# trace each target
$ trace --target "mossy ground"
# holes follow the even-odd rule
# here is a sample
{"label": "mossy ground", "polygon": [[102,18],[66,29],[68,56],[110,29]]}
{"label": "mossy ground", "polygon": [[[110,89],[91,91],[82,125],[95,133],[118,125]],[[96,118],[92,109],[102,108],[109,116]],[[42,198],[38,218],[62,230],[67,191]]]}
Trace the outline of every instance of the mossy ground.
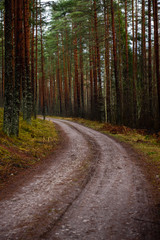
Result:
{"label": "mossy ground", "polygon": [[19,137],[14,137],[12,138],[5,135],[2,130],[3,116],[3,111],[4,110],[0,109],[0,185],[4,184],[3,183],[9,176],[14,175],[22,169],[28,168],[46,157],[54,150],[59,141],[59,136],[57,131],[56,131],[53,123],[48,121],[44,121],[40,119],[32,119],[31,124],[27,124],[26,122],[22,120],[22,117],[20,117],[20,130]]}

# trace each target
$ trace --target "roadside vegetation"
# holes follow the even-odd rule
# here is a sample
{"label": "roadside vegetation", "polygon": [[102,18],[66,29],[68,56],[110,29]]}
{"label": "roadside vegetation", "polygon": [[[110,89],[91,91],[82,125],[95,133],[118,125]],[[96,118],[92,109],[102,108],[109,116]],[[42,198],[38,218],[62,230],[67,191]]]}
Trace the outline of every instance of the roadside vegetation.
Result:
{"label": "roadside vegetation", "polygon": [[80,118],[66,118],[64,119],[74,121],[76,122],[93,129],[109,135],[112,136],[122,142],[124,142],[130,144],[142,157],[143,164],[152,183],[154,185],[160,190],[160,132],[155,134],[149,134],[147,130],[143,129],[132,129],[128,127],[122,126],[112,125],[108,123],[101,123],[97,121],[92,121]]}
{"label": "roadside vegetation", "polygon": [[[2,130],[2,121],[3,111],[4,110],[0,109],[0,187],[8,178],[8,177],[16,175],[20,171],[24,169],[29,168],[41,160],[47,157],[55,148],[59,141],[58,133],[55,129],[54,125],[48,121],[44,121],[40,119],[32,120],[31,124],[27,124],[20,116],[20,130],[19,137],[9,137],[4,134]],[[142,156],[142,160],[148,175],[150,177],[152,184],[156,186],[160,191],[160,133],[150,134],[145,130],[132,129],[128,127],[124,126],[120,126],[114,125],[107,123],[102,123],[97,121],[93,121],[80,118],[65,118],[59,117],[60,119],[64,119],[76,122],[108,135],[112,136],[122,142],[128,143]]]}
{"label": "roadside vegetation", "polygon": [[2,128],[3,111],[4,110],[0,109],[0,187],[3,185],[4,181],[20,172],[21,170],[32,167],[36,163],[45,158],[54,150],[59,141],[58,133],[55,129],[54,124],[48,121],[44,121],[40,119],[32,119],[31,125],[26,123],[26,122],[22,120],[22,117],[20,117],[20,128],[19,137],[9,137],[3,133]]}

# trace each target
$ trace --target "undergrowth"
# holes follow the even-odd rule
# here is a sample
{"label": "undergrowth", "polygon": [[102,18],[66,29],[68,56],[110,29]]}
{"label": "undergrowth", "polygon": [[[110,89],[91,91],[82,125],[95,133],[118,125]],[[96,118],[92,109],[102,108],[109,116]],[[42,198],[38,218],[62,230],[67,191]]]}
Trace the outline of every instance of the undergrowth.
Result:
{"label": "undergrowth", "polygon": [[21,169],[25,169],[30,167],[44,158],[51,153],[56,146],[59,140],[57,131],[56,131],[54,126],[51,122],[38,119],[32,119],[31,124],[27,124],[26,122],[22,120],[22,117],[20,117],[20,128],[19,137],[14,137],[12,138],[7,136],[3,133],[2,128],[3,111],[4,110],[0,109],[0,184],[1,186],[5,180],[10,176],[16,175]]}

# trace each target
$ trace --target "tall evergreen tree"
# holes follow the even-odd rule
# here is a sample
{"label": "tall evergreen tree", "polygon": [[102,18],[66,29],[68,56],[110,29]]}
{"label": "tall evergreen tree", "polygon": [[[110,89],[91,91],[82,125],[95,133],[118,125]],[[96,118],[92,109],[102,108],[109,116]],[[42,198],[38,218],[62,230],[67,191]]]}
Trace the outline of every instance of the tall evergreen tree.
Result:
{"label": "tall evergreen tree", "polygon": [[12,56],[12,16],[12,12],[13,6],[10,2],[10,0],[5,0],[5,83],[4,102],[4,115],[3,128],[4,132],[8,135],[11,135],[12,131],[12,118],[13,100],[13,75]]}

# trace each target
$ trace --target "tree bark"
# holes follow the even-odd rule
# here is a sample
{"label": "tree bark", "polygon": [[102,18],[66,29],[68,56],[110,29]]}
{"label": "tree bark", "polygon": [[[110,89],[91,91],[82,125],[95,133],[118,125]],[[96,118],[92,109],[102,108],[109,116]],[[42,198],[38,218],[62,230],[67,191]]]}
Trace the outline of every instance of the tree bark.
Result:
{"label": "tree bark", "polygon": [[12,4],[10,4],[10,0],[5,0],[5,83],[4,102],[4,113],[3,130],[6,134],[10,136],[11,134],[12,119],[13,99],[13,75],[12,56],[12,17],[11,19],[12,13]]}
{"label": "tree bark", "polygon": [[106,11],[106,2],[107,1],[103,0],[104,8],[104,14],[105,30],[105,66],[106,82],[106,97],[107,113],[107,122],[111,122],[111,116],[110,99],[110,83],[109,66],[109,15],[108,2],[107,5],[107,14]]}
{"label": "tree bark", "polygon": [[131,127],[131,114],[130,107],[128,103],[129,103],[131,98],[130,97],[129,84],[130,86],[129,79],[129,67],[128,50],[128,21],[127,10],[128,4],[127,0],[125,0],[125,69],[124,67],[125,71],[124,76],[125,76],[124,87],[124,112],[123,116],[124,124],[126,125],[130,125]]}
{"label": "tree bark", "polygon": [[133,43],[133,47],[132,45],[133,49],[133,127],[136,127],[137,123],[137,99],[136,84],[136,79],[135,64],[135,26],[134,22],[135,18],[134,11],[134,0],[132,0],[132,29]]}
{"label": "tree bark", "polygon": [[148,107],[148,89],[146,69],[146,46],[145,29],[145,0],[142,0],[142,92],[141,96],[142,96],[141,102],[142,102],[141,110],[140,123],[140,127],[148,128],[150,125],[148,114],[149,114]]}
{"label": "tree bark", "polygon": [[148,71],[149,87],[149,112],[151,120],[151,123],[153,123],[153,119],[152,102],[152,51],[151,34],[151,2],[152,1],[148,0]]}
{"label": "tree bark", "polygon": [[78,57],[77,42],[76,28],[77,28],[76,24],[74,23],[73,29],[74,31],[74,39],[73,43],[74,47],[74,58],[75,74],[75,78],[74,93],[74,112],[75,116],[79,116],[80,106],[80,92],[79,79],[78,64]]}
{"label": "tree bark", "polygon": [[65,53],[65,49],[63,36],[62,34],[63,48],[63,66],[64,80],[64,84],[65,98],[65,112],[66,116],[68,115],[68,111],[69,103],[68,98],[69,100],[68,96],[69,98],[68,93],[68,88],[67,73],[66,62]]}
{"label": "tree bark", "polygon": [[17,0],[17,14],[16,21],[17,21],[15,25],[16,26],[15,33],[15,41],[16,39],[15,46],[15,80],[13,106],[12,125],[12,135],[17,136],[19,135],[19,121],[20,103],[20,90],[22,79],[22,39],[23,41],[22,34],[22,22],[23,16],[22,11],[23,7],[22,2],[21,0]]}
{"label": "tree bark", "polygon": [[32,105],[32,92],[31,85],[30,68],[30,22],[29,24],[30,16],[30,10],[29,8],[30,0],[23,0],[24,22],[24,26],[25,44],[25,62],[26,78],[26,82],[24,92],[25,90],[25,95],[24,93],[25,99],[23,99],[24,103],[23,115],[24,121],[25,119],[28,123],[29,122],[31,121]]}
{"label": "tree bark", "polygon": [[32,98],[33,112],[35,119],[36,117],[36,107],[35,96],[36,92],[35,79],[35,74],[34,59],[34,46],[35,42],[34,33],[35,23],[34,25],[35,19],[35,13],[34,15],[35,9],[35,0],[32,0],[32,9],[33,7],[32,16],[32,34],[31,49],[31,80],[32,94]]}
{"label": "tree bark", "polygon": [[2,90],[1,88],[2,94],[2,102],[4,98],[4,34],[3,21],[3,17],[4,19],[3,14],[3,10],[1,10],[1,15],[2,23],[1,21],[2,27]]}
{"label": "tree bark", "polygon": [[59,37],[57,33],[57,82],[58,92],[59,108],[59,112],[61,116],[62,114],[62,80],[60,74],[60,64],[59,49]]}
{"label": "tree bark", "polygon": [[83,65],[83,55],[82,42],[82,38],[80,35],[80,71],[81,85],[81,116],[84,117],[84,80]]}
{"label": "tree bark", "polygon": [[121,124],[121,106],[120,91],[118,77],[117,60],[117,50],[116,41],[115,30],[114,13],[113,0],[111,0],[111,9],[112,23],[112,27],[113,43],[113,48],[114,64],[114,72],[115,76],[116,92],[116,109],[117,107],[116,112],[116,122],[117,124]]}
{"label": "tree bark", "polygon": [[35,63],[36,61],[35,66],[35,91],[34,100],[35,108],[34,117],[36,120],[37,108],[37,86],[38,80],[37,76],[38,72],[38,0],[36,0],[36,38],[35,42],[36,46],[36,54],[35,54],[36,56]]}
{"label": "tree bark", "polygon": [[40,26],[41,42],[41,66],[42,82],[41,87],[42,85],[42,112],[43,118],[45,121],[46,111],[46,97],[45,93],[46,93],[45,76],[44,67],[44,56],[43,41],[43,37],[42,22],[42,14],[40,10]]}
{"label": "tree bark", "polygon": [[100,120],[101,121],[103,117],[102,116],[102,105],[103,107],[102,93],[101,76],[101,71],[100,54],[99,40],[98,31],[98,26],[97,11],[96,0],[93,1],[94,13],[94,24],[95,40],[95,51],[96,61],[97,69],[98,85],[98,99],[97,104],[98,102],[96,112],[97,112],[96,116],[97,120]]}
{"label": "tree bark", "polygon": [[[159,64],[159,44],[158,27],[158,9],[157,0],[153,0],[152,3],[153,1],[153,8],[154,24],[154,47],[155,53],[156,67],[156,71],[157,87],[158,99],[159,111],[159,115],[160,113],[160,81]],[[160,121],[158,124],[158,128],[160,128]]]}
{"label": "tree bark", "polygon": [[[93,118],[94,114],[94,97],[93,82],[93,56],[91,44],[91,39],[89,39],[89,64],[90,70],[89,68],[90,76],[90,109],[91,119]],[[91,38],[91,34],[89,31],[90,36],[89,34],[90,38]]]}

